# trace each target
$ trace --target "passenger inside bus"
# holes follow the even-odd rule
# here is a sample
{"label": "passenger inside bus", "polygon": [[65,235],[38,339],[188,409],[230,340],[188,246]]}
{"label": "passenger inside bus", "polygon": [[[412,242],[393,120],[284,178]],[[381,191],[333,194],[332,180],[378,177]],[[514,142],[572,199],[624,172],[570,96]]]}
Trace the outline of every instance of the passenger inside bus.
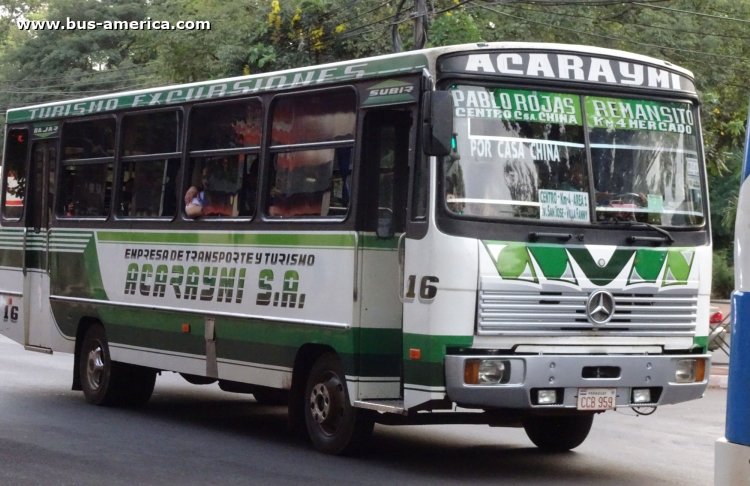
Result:
{"label": "passenger inside bus", "polygon": [[187,191],[184,198],[185,202],[185,212],[187,216],[193,218],[201,216],[203,212],[203,208],[205,204],[205,196],[203,192],[199,191],[197,187],[191,186]]}

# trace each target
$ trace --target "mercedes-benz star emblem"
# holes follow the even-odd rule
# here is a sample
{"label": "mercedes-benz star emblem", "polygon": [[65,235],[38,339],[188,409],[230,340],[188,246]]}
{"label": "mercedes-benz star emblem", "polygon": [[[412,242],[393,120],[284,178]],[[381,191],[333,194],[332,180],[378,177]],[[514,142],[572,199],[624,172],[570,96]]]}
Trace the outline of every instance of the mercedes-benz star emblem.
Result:
{"label": "mercedes-benz star emblem", "polygon": [[607,291],[599,290],[592,293],[589,297],[586,307],[588,318],[594,325],[601,325],[605,324],[611,320],[615,311],[615,303],[613,295]]}

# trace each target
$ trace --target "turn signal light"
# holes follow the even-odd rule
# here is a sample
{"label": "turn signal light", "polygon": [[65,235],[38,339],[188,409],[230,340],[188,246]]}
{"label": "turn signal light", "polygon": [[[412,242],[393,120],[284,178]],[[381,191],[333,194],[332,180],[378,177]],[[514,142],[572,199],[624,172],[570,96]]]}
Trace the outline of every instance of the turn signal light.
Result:
{"label": "turn signal light", "polygon": [[678,383],[691,383],[704,381],[706,369],[706,361],[703,359],[682,359],[677,361],[675,373],[675,381]]}

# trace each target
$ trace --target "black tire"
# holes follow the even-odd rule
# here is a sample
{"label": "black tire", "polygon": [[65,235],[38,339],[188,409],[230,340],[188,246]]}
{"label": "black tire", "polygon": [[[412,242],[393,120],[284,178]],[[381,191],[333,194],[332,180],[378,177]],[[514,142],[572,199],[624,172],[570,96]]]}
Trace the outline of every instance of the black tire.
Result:
{"label": "black tire", "polygon": [[83,338],[79,356],[78,369],[81,386],[86,401],[92,404],[104,406],[137,406],[146,403],[149,399],[154,389],[156,370],[138,366],[119,363],[111,361],[106,335],[102,326],[97,324],[89,327]]}
{"label": "black tire", "polygon": [[131,407],[138,407],[146,404],[152,396],[154,390],[157,371],[154,369],[134,365],[119,363],[114,363],[118,368],[122,374],[125,382],[123,386],[125,394],[120,400],[119,405]]}
{"label": "black tire", "polygon": [[578,415],[542,416],[530,415],[523,420],[523,426],[528,437],[539,449],[549,452],[563,452],[571,450],[583,443],[590,431],[593,421],[593,414],[582,414]]}
{"label": "black tire", "polygon": [[343,368],[337,357],[332,353],[325,353],[318,358],[310,371],[306,384],[304,398],[304,413],[306,428],[310,439],[316,449],[324,453],[345,455],[356,453],[372,434],[374,423],[372,416],[367,411],[353,408],[350,403]]}
{"label": "black tire", "polygon": [[287,405],[289,400],[289,392],[286,390],[267,387],[255,387],[252,394],[257,402],[262,405],[275,406]]}
{"label": "black tire", "polygon": [[217,382],[218,380],[216,378],[212,378],[196,375],[183,373],[179,373],[188,383],[196,385],[209,385]]}

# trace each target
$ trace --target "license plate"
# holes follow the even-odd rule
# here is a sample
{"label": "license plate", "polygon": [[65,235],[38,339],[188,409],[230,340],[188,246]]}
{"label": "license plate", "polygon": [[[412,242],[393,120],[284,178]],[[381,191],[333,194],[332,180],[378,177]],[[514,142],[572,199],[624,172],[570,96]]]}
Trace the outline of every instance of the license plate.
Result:
{"label": "license plate", "polygon": [[616,388],[578,388],[577,409],[580,410],[614,410],[616,403]]}

